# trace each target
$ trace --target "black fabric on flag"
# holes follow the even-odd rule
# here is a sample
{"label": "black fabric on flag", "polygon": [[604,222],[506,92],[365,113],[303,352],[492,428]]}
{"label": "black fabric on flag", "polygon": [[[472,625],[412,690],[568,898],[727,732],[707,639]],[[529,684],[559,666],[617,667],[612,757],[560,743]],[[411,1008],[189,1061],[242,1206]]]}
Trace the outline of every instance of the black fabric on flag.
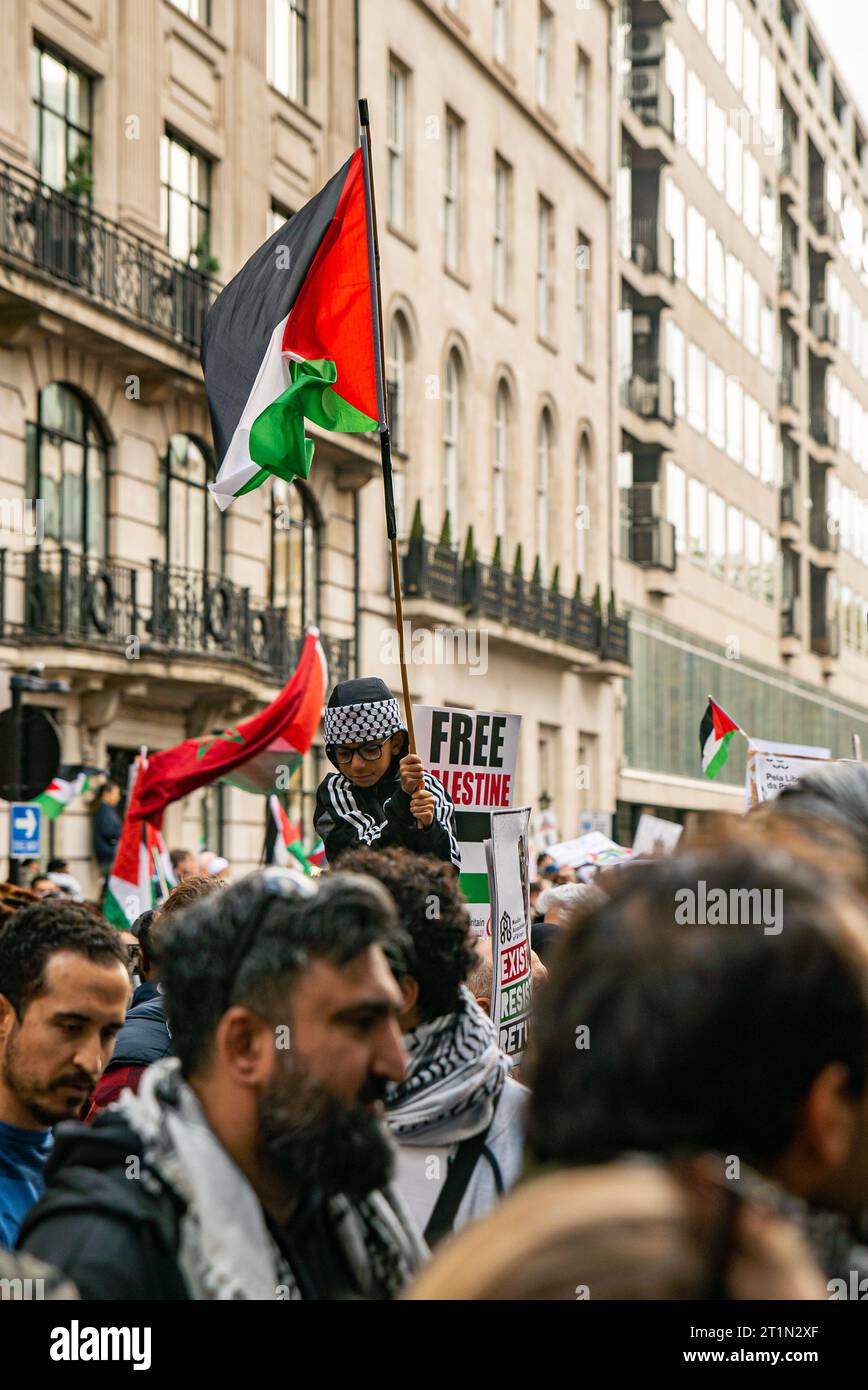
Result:
{"label": "black fabric on flag", "polygon": [[[200,361],[208,373],[207,389],[218,467],[223,460],[247,402],[276,326],[289,312],[309,272],[318,249],[333,218],[349,169],[350,159],[318,193],[258,249],[217,298],[205,320]],[[289,265],[285,270],[278,267],[277,254],[280,247],[287,247]]]}
{"label": "black fabric on flag", "polygon": [[702,754],[705,748],[706,742],[713,737],[714,731],[714,727],[710,703],[706,708],[701,722],[699,734],[700,740],[700,750]]}

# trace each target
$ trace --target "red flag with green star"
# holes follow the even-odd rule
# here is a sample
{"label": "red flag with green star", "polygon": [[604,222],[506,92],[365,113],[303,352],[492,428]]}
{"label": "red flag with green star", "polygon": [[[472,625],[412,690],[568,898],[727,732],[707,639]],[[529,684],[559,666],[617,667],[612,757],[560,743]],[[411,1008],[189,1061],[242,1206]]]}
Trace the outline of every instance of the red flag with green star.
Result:
{"label": "red flag with green star", "polygon": [[243,766],[254,781],[258,763],[271,767],[276,755],[286,762],[307,752],[313,740],[321,716],[327,684],[327,668],[317,629],[311,629],[307,635],[298,666],[290,681],[275,701],[250,719],[217,734],[188,740],[172,748],[151,756],[136,782],[128,817],[153,819],[157,825],[165,807],[200,787],[224,777]]}

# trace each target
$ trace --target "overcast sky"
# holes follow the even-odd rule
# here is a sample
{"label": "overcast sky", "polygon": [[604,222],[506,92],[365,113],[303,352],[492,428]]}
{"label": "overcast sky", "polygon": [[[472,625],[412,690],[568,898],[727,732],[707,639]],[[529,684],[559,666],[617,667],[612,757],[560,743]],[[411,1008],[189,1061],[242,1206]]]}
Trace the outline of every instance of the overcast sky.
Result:
{"label": "overcast sky", "polygon": [[806,8],[810,11],[813,21],[826,43],[836,63],[858,104],[864,121],[868,122],[868,3],[864,0],[806,0]]}

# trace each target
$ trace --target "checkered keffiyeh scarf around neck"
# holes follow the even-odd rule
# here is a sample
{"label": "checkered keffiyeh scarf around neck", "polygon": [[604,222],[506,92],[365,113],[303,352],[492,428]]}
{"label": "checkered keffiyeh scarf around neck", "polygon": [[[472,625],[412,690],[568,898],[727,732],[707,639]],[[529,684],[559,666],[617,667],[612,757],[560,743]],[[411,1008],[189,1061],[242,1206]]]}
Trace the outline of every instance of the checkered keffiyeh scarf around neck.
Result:
{"label": "checkered keffiyeh scarf around neck", "polygon": [[[176,1257],[192,1300],[296,1300],[303,1297],[295,1275],[270,1233],[256,1193],[212,1131],[193,1089],[182,1079],[178,1058],[167,1058],[151,1065],[145,1072],[137,1095],[125,1090],[116,1107],[143,1142],[142,1182],[170,1187],[185,1203]],[[427,1257],[427,1251],[399,1195],[391,1187],[354,1200],[339,1194],[326,1198],[327,1209],[360,1297],[387,1299],[397,1295]]]}
{"label": "checkered keffiyeh scarf around neck", "polygon": [[511,1064],[498,1047],[496,1029],[490,1018],[482,1012],[469,990],[462,986],[457,1010],[421,1026],[404,1037],[409,1059],[409,1070],[402,1082],[388,1086],[386,1101],[386,1120],[393,1135],[400,1144],[414,1145],[455,1143],[478,1134],[490,1124]]}

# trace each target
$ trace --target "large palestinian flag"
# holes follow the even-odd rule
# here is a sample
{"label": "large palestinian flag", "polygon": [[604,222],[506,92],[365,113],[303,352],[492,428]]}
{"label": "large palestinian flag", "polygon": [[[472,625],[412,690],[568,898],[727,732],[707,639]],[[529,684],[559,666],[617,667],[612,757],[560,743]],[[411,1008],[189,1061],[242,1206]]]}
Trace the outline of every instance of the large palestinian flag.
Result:
{"label": "large palestinian flag", "polygon": [[201,357],[220,472],[210,488],[221,510],[272,475],[288,480],[309,475],[314,443],[304,437],[305,418],[326,430],[364,432],[378,428],[370,266],[362,153],[359,148],[324,188],[260,247],[214,302],[205,322]]}

